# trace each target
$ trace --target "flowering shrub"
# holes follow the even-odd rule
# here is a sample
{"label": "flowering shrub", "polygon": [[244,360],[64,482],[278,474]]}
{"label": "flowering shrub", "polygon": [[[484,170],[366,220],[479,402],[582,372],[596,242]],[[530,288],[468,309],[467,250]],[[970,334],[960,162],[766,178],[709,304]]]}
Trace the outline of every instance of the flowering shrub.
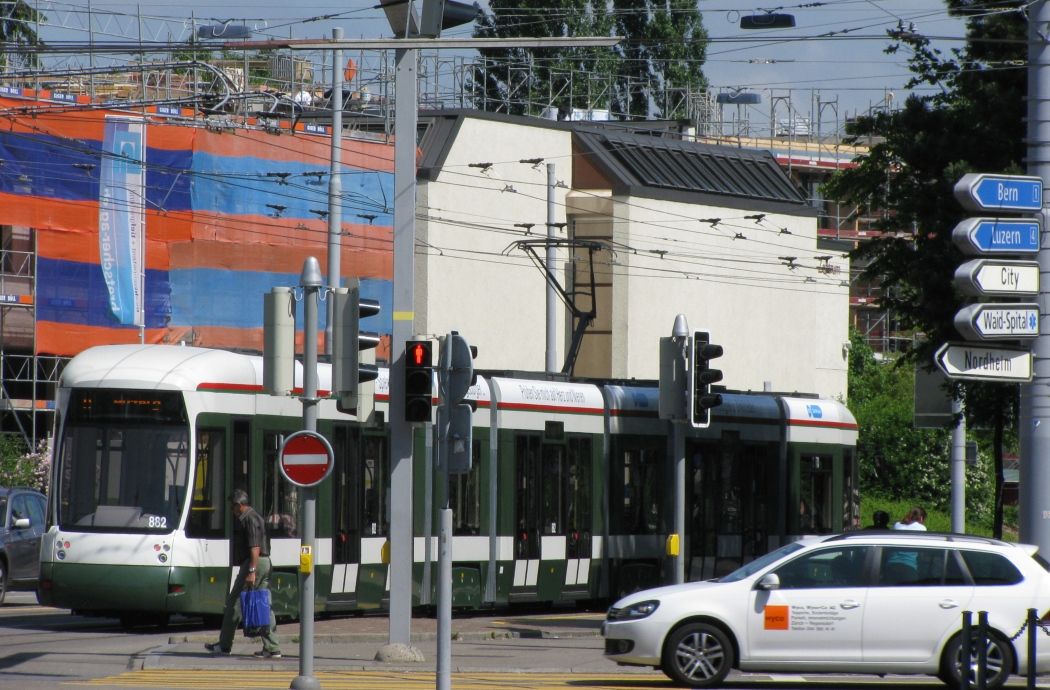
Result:
{"label": "flowering shrub", "polygon": [[49,441],[43,441],[34,452],[27,452],[24,442],[18,437],[8,435],[0,437],[0,486],[15,487],[27,487],[46,493],[48,486],[51,462],[51,449]]}

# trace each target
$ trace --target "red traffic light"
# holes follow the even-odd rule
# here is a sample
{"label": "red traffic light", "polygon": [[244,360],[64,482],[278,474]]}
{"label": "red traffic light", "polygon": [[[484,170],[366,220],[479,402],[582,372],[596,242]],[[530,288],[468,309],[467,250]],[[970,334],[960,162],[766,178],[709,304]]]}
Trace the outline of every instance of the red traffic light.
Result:
{"label": "red traffic light", "polygon": [[431,350],[429,342],[417,341],[408,342],[408,357],[411,365],[419,367],[431,366]]}

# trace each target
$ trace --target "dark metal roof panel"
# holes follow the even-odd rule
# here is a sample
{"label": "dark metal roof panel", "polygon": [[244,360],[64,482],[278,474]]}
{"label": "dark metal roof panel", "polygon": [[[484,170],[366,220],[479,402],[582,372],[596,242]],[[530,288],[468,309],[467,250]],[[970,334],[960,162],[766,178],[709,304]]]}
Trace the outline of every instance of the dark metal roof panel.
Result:
{"label": "dark metal roof panel", "polygon": [[683,193],[712,194],[798,206],[800,211],[807,212],[806,198],[780,167],[771,153],[622,133],[590,131],[581,128],[576,130],[575,135],[600,164],[625,188],[651,187]]}

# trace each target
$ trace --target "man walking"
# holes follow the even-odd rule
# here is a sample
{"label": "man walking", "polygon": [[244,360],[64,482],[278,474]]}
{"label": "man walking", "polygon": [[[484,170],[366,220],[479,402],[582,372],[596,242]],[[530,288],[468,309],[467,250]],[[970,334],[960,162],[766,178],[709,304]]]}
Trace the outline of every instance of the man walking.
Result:
{"label": "man walking", "polygon": [[[219,642],[205,644],[206,649],[216,654],[230,654],[237,625],[241,619],[240,594],[243,589],[268,589],[272,567],[270,557],[270,544],[266,533],[264,519],[250,506],[248,494],[244,490],[236,489],[231,493],[230,501],[234,519],[234,559],[239,565],[239,570],[232,588],[225,601]],[[260,658],[281,658],[280,648],[276,638],[276,621],[271,608],[268,631],[262,636],[263,649],[253,655]]]}

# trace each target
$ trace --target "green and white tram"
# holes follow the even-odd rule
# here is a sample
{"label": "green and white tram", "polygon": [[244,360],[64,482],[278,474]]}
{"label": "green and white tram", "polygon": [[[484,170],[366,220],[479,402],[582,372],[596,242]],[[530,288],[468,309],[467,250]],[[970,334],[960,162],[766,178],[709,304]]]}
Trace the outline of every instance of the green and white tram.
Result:
{"label": "green and white tram", "polygon": [[[173,614],[218,616],[236,570],[230,559],[232,520],[226,499],[233,488],[245,488],[269,526],[274,574],[271,583],[276,613],[295,617],[298,604],[299,488],[282,479],[276,461],[282,437],[302,428],[302,405],[296,397],[274,397],[262,392],[262,358],[220,351],[177,346],[124,345],[91,348],[72,360],[63,373],[59,393],[48,532],[41,549],[40,601],[86,614],[120,616],[125,622],[154,621]],[[673,571],[664,542],[673,529],[671,423],[658,419],[656,386],[623,386],[482,375],[467,394],[476,404],[471,472],[451,477],[449,499],[453,512],[453,606],[472,608],[527,602],[597,601],[666,580]],[[687,534],[682,536],[689,578],[698,580],[748,560],[805,531],[832,531],[848,527],[856,513],[855,421],[844,407],[833,401],[762,394],[725,394],[709,428],[687,431]],[[413,506],[391,504],[386,371],[380,371],[374,413],[367,424],[337,411],[334,399],[319,404],[318,429],[334,446],[333,474],[317,488],[316,611],[372,610],[386,606],[388,593],[387,543],[391,510],[412,510],[414,530],[414,604],[434,604],[437,550],[437,509],[444,501],[435,468],[433,445],[424,428],[415,429]],[[319,389],[330,386],[330,369],[320,365]],[[803,524],[803,502],[818,519]]]}

